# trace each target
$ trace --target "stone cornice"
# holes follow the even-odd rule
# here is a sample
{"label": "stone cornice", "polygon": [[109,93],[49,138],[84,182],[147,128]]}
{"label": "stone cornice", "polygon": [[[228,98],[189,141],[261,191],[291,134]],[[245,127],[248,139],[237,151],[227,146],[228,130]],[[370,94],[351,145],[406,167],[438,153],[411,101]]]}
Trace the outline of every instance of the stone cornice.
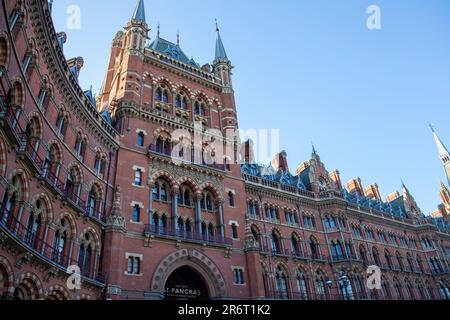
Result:
{"label": "stone cornice", "polygon": [[58,43],[51,16],[47,4],[39,1],[32,1],[27,4],[30,6],[30,18],[33,22],[34,30],[42,57],[45,62],[53,81],[61,96],[65,98],[65,104],[70,107],[71,111],[83,122],[92,135],[101,141],[108,149],[116,151],[119,147],[116,137],[116,130],[106,122],[100,115],[84,94],[77,81],[69,70],[63,53]]}
{"label": "stone cornice", "polygon": [[384,216],[375,214],[371,212],[350,206],[345,200],[337,197],[324,199],[310,198],[300,195],[287,192],[256,184],[246,181],[245,184],[246,189],[250,192],[255,192],[284,201],[299,203],[301,205],[309,205],[313,206],[318,210],[323,209],[323,207],[332,206],[335,208],[337,207],[345,211],[347,215],[359,218],[369,219],[373,222],[387,224],[409,230],[415,232],[432,232],[441,236],[447,239],[450,239],[450,235],[439,231],[436,226],[429,224],[413,224],[388,218]]}

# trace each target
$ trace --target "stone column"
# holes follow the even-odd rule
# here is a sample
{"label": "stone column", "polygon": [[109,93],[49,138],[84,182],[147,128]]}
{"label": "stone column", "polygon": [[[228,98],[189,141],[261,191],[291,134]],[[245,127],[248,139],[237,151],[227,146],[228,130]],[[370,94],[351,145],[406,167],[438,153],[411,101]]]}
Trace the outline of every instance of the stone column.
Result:
{"label": "stone column", "polygon": [[178,212],[178,203],[179,191],[178,187],[174,187],[172,191],[172,223],[173,231],[177,231]]}
{"label": "stone column", "polygon": [[195,98],[193,97],[191,97],[191,116],[192,122],[195,122]]}
{"label": "stone column", "polygon": [[213,124],[212,109],[212,104],[208,104],[209,112],[210,128],[213,128]]}
{"label": "stone column", "polygon": [[218,205],[219,211],[219,219],[221,238],[225,237],[225,229],[223,213],[223,203],[219,203]]}
{"label": "stone column", "polygon": [[202,220],[201,211],[201,194],[196,194],[195,199],[195,223],[197,227],[197,231],[199,236],[203,235],[202,234],[202,228],[201,224]]}
{"label": "stone column", "polygon": [[153,81],[152,84],[152,98],[151,109],[155,109],[155,99],[157,86],[157,82],[155,81]]}
{"label": "stone column", "polygon": [[173,89],[172,94],[172,114],[175,115],[176,107],[176,99],[177,93],[175,89]]}

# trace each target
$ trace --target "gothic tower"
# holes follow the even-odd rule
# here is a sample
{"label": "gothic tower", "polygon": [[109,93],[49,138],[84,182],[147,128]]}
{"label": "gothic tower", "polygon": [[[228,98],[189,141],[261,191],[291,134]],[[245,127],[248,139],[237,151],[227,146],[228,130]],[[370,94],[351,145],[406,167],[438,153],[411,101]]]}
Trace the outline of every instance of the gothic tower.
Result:
{"label": "gothic tower", "polygon": [[222,89],[222,95],[224,99],[224,105],[222,110],[222,126],[225,130],[228,129],[234,129],[238,128],[237,119],[237,115],[232,82],[232,71],[233,67],[230,60],[229,60],[223,43],[220,34],[220,30],[216,20],[216,30],[217,34],[216,43],[215,54],[215,58],[213,62],[213,66],[215,75],[221,79]]}

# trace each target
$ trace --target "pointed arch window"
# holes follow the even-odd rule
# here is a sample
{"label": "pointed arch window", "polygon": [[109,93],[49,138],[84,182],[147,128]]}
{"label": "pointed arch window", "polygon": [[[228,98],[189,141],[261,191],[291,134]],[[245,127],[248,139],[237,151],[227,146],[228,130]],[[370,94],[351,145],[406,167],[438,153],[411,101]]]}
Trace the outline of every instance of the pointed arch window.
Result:
{"label": "pointed arch window", "polygon": [[183,110],[187,110],[187,101],[186,97],[179,94],[176,97],[176,107]]}
{"label": "pointed arch window", "polygon": [[169,94],[167,90],[160,87],[156,90],[156,101],[164,103],[168,103],[169,101]]}
{"label": "pointed arch window", "polygon": [[64,230],[57,230],[55,234],[55,240],[54,245],[55,251],[53,259],[58,263],[60,264],[64,264],[65,252],[66,248],[67,236],[67,232]]}
{"label": "pointed arch window", "polygon": [[[10,223],[9,219],[13,218],[13,211],[14,211],[17,204],[17,195],[16,191],[11,192],[11,190],[9,189],[5,193],[5,198],[4,202],[5,206],[4,208],[4,212],[2,212],[2,222],[7,225],[11,224]],[[12,186],[8,187],[10,188],[15,187],[16,189],[18,181],[15,175],[12,179]]]}
{"label": "pointed arch window", "polygon": [[82,275],[89,277],[91,275],[91,271],[92,259],[93,249],[91,241],[91,237],[89,233],[86,233],[79,248],[78,265],[80,267]]}
{"label": "pointed arch window", "polygon": [[308,287],[307,280],[304,274],[300,271],[297,275],[297,287],[299,294],[301,300],[309,300],[309,292]]}
{"label": "pointed arch window", "polygon": [[[35,248],[38,243],[38,237],[41,226],[41,216],[39,213],[32,211],[29,217],[26,236],[26,242],[30,247]],[[40,201],[36,201],[36,210],[42,210],[42,205]]]}
{"label": "pointed arch window", "polygon": [[287,278],[286,274],[282,268],[278,266],[276,274],[277,298],[283,300],[287,300],[288,298],[288,291]]}
{"label": "pointed arch window", "polygon": [[396,281],[394,281],[394,291],[396,295],[396,297],[398,300],[402,300],[403,298],[403,296],[401,288],[398,282]]}
{"label": "pointed arch window", "polygon": [[377,249],[375,247],[372,249],[372,253],[375,265],[378,265],[376,266],[381,267],[381,262],[379,254]]}
{"label": "pointed arch window", "polygon": [[390,253],[386,249],[385,253],[385,257],[387,265],[387,266],[391,271],[393,266],[392,263],[392,257]]}
{"label": "pointed arch window", "polygon": [[167,183],[164,180],[160,179],[159,181],[158,179],[152,189],[152,194],[153,200],[163,202],[168,202],[169,200],[169,187]]}
{"label": "pointed arch window", "polygon": [[90,191],[88,196],[87,213],[90,216],[94,216],[97,209],[98,196],[97,192],[93,186],[92,189]]}
{"label": "pointed arch window", "polygon": [[299,244],[299,241],[296,235],[294,234],[292,234],[291,239],[291,247],[293,255],[297,257],[301,256],[301,252]]}
{"label": "pointed arch window", "polygon": [[282,249],[281,238],[275,230],[273,230],[271,236],[271,248],[273,253],[276,254],[282,254]]}
{"label": "pointed arch window", "polygon": [[61,111],[60,111],[57,118],[56,127],[57,131],[62,137],[64,140],[68,126],[68,119],[66,115]]}
{"label": "pointed arch window", "polygon": [[205,110],[205,106],[203,102],[196,101],[194,104],[194,112],[195,114],[200,116],[203,117],[206,115]]}
{"label": "pointed arch window", "polygon": [[84,138],[79,134],[77,137],[75,145],[75,150],[76,154],[79,158],[82,163],[84,160],[87,146],[87,142],[86,138]]}
{"label": "pointed arch window", "polygon": [[381,286],[382,296],[383,294],[383,299],[388,300],[392,299],[391,298],[391,295],[389,287],[385,280],[382,280]]}
{"label": "pointed arch window", "polygon": [[213,198],[212,194],[208,191],[207,191],[203,193],[201,203],[201,209],[204,210],[212,212],[215,208],[214,207]]}

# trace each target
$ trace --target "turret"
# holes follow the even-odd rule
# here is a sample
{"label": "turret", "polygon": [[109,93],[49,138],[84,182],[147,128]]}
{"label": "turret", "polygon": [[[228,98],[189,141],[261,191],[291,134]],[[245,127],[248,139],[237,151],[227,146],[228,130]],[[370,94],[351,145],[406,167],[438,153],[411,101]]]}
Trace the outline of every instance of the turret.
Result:
{"label": "turret", "polygon": [[145,13],[144,0],[139,0],[139,1],[134,11],[131,19],[125,28],[125,47],[131,50],[135,50],[139,52],[143,52],[146,41],[148,38],[148,34],[150,30],[146,22]]}

